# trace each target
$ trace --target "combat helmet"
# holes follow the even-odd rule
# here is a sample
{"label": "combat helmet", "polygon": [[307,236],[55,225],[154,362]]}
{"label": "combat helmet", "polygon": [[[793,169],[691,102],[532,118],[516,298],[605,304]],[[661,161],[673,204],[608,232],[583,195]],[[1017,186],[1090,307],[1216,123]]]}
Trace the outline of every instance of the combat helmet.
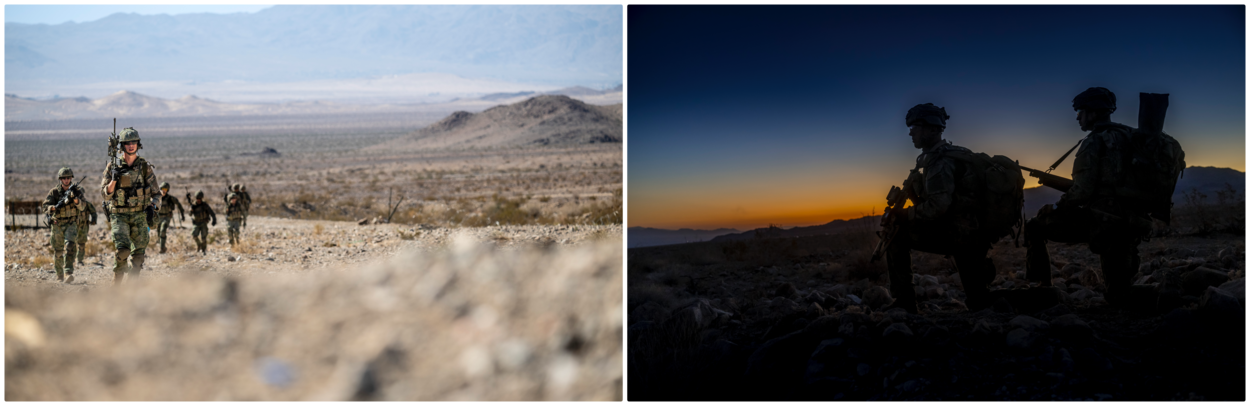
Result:
{"label": "combat helmet", "polygon": [[228,195],[226,200],[229,201],[233,199],[237,199],[238,197],[237,193],[233,193],[233,192]]}
{"label": "combat helmet", "polygon": [[916,105],[907,112],[906,119],[906,125],[910,127],[917,124],[925,124],[946,128],[946,122],[950,117],[943,108],[930,103]]}
{"label": "combat helmet", "polygon": [[74,177],[72,170],[68,167],[64,167],[60,169],[59,169],[57,174],[59,179],[60,178],[70,178]]}
{"label": "combat helmet", "polygon": [[127,127],[121,131],[119,138],[120,138],[119,142],[123,144],[129,142],[138,142],[138,149],[142,149],[142,144],[138,132],[132,127]]}
{"label": "combat helmet", "polygon": [[170,184],[167,182],[163,182],[159,185],[159,189],[168,189],[170,188]]}
{"label": "combat helmet", "polygon": [[204,193],[201,189],[201,191],[197,191],[197,192],[194,196],[195,199],[201,199],[204,197]]}
{"label": "combat helmet", "polygon": [[1103,87],[1091,87],[1076,96],[1073,100],[1073,106],[1074,110],[1108,110],[1113,113],[1116,109],[1116,98],[1113,92]]}

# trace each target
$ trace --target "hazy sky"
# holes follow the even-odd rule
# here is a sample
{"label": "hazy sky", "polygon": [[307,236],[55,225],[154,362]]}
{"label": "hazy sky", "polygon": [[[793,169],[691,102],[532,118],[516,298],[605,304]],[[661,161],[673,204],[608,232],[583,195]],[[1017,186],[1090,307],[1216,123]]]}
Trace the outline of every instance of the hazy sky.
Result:
{"label": "hazy sky", "polygon": [[98,20],[114,13],[135,13],[145,15],[168,14],[172,15],[194,13],[209,13],[224,14],[242,12],[252,13],[271,6],[269,5],[5,5],[5,23],[45,24],[54,25],[72,21],[78,23]]}
{"label": "hazy sky", "polygon": [[[1181,141],[1190,166],[1218,166],[1245,171],[1245,11],[1243,5],[1217,6],[630,6],[628,10],[628,225],[667,228],[760,227],[772,223],[785,227],[816,224],[881,212],[889,186],[901,184],[919,151],[912,147],[904,121],[906,110],[926,101],[945,107],[951,117],[944,138],[978,152],[1006,155],[1029,167],[1046,168],[1084,136],[1076,122],[1071,99],[1090,86],[1104,86],[1116,93],[1120,102],[1112,120],[1137,126],[1138,92],[1171,93],[1165,130]],[[1071,157],[1055,173],[1070,177]]]}

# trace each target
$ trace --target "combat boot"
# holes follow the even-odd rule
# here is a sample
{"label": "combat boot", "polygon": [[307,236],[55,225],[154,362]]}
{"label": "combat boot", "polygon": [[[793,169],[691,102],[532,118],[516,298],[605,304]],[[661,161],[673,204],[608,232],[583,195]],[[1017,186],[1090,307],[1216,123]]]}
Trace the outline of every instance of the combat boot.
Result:
{"label": "combat boot", "polygon": [[64,273],[61,271],[57,271],[56,275],[58,282],[64,282],[66,278]]}
{"label": "combat boot", "polygon": [[131,262],[132,266],[130,272],[132,277],[137,277],[141,273],[144,266],[145,259],[145,255],[136,255],[132,257]]}
{"label": "combat boot", "polygon": [[72,273],[68,273],[66,278],[65,283],[69,284],[73,282],[75,279],[73,274]]}
{"label": "combat boot", "polygon": [[115,277],[114,277],[113,281],[113,285],[115,286],[121,284],[124,274],[123,272],[114,272]]}

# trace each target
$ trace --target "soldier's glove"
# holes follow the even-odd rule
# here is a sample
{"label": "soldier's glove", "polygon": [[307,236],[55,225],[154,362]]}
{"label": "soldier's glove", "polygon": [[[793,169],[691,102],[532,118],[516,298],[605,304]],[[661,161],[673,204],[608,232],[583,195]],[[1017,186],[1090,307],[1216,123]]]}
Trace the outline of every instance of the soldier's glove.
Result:
{"label": "soldier's glove", "polygon": [[154,206],[149,205],[145,209],[147,223],[150,227],[153,223],[154,216],[156,211]]}
{"label": "soldier's glove", "polygon": [[180,221],[185,221],[185,215],[184,215],[180,213]]}
{"label": "soldier's glove", "polygon": [[212,220],[211,225],[214,226],[216,225],[216,220],[214,220],[216,219]]}
{"label": "soldier's glove", "polygon": [[95,214],[91,214],[90,217],[90,224],[95,225],[97,224],[97,215]]}

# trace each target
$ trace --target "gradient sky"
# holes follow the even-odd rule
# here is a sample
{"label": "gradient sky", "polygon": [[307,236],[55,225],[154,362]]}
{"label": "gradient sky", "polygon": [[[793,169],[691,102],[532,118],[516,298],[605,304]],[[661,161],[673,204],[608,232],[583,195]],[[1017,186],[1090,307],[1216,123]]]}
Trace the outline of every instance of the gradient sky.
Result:
{"label": "gradient sky", "polygon": [[[1189,165],[1245,168],[1245,9],[1242,5],[1216,6],[628,6],[628,225],[662,228],[755,228],[777,223],[784,227],[819,224],[881,212],[889,186],[902,184],[918,153],[908,138],[903,116],[913,105],[930,102],[946,108],[950,118],[944,138],[978,152],[1008,156],[1026,166],[1045,169],[1086,134],[1077,125],[1071,99],[1092,85],[1110,88],[1119,98],[1114,121],[1137,126],[1138,92],[1171,93],[1165,130],[1183,144]],[[1053,173],[1070,177],[1071,157]],[[1035,178],[1027,177],[1026,187],[1038,186]]]}
{"label": "gradient sky", "polygon": [[134,13],[142,15],[204,13],[226,14],[242,12],[253,13],[272,6],[268,5],[5,5],[5,23],[46,24],[53,25],[69,22],[81,23],[97,20],[115,13]]}

